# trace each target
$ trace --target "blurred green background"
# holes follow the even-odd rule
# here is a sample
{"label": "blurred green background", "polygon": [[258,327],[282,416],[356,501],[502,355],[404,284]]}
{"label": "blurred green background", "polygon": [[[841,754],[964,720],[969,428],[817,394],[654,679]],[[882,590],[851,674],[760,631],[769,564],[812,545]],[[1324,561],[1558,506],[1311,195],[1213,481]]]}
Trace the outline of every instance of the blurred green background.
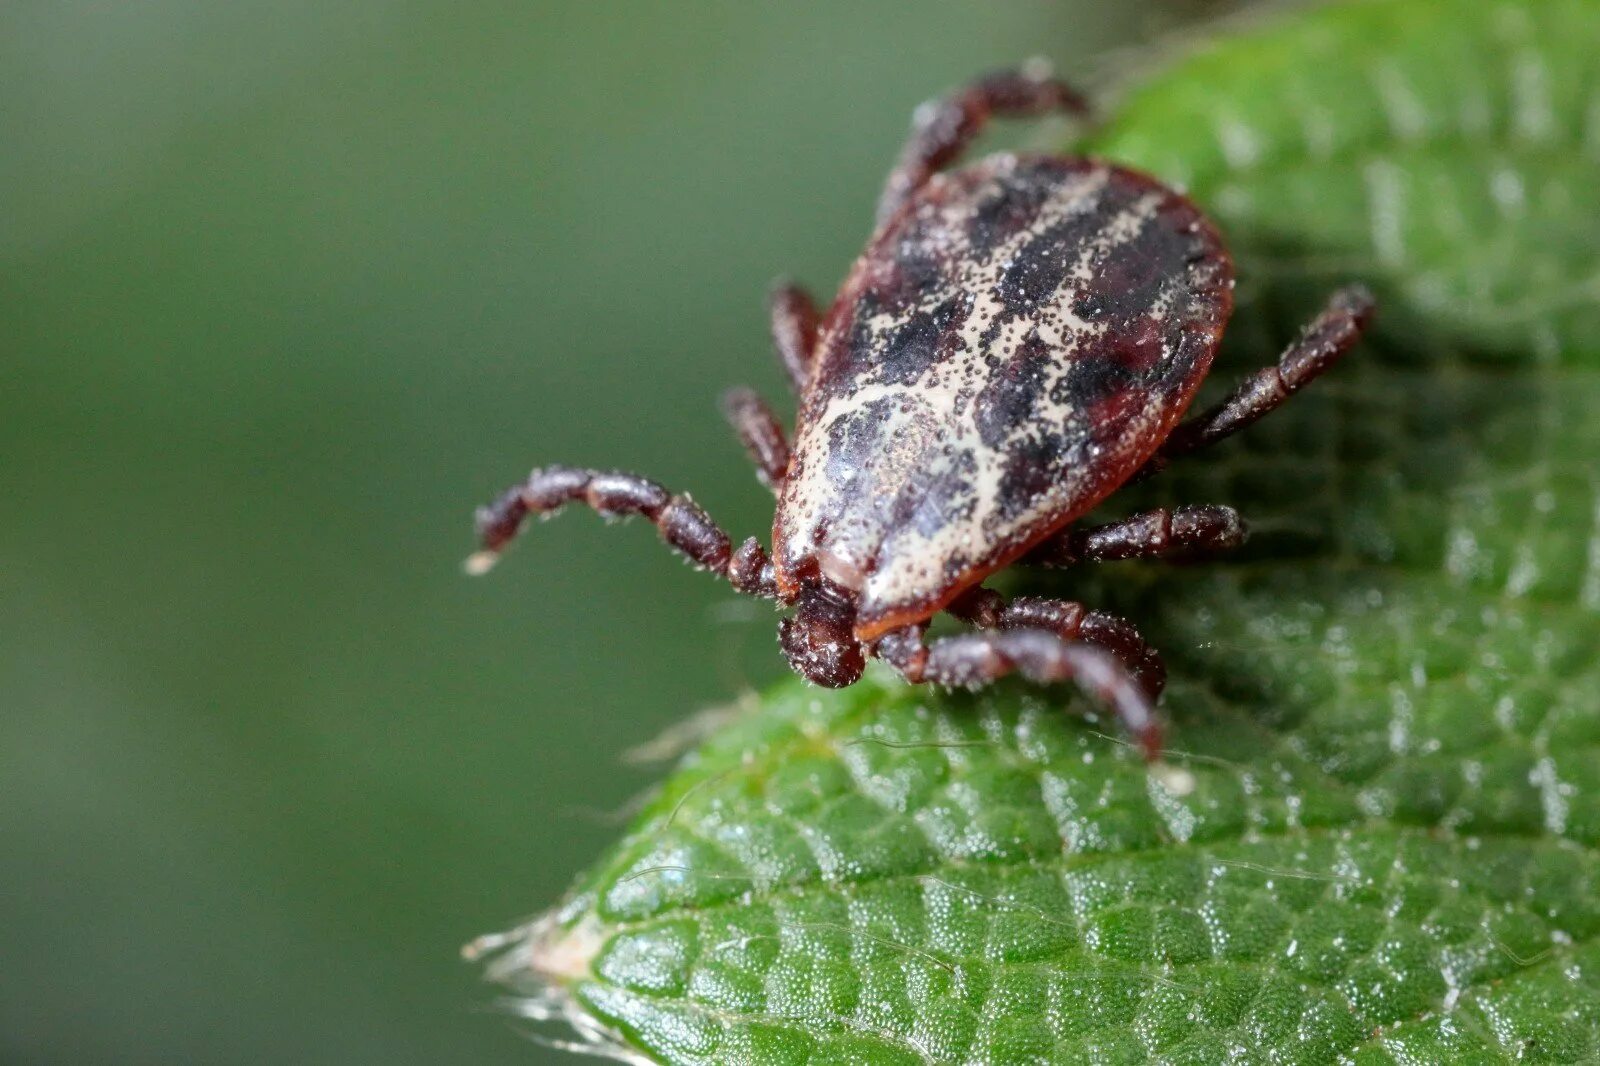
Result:
{"label": "blurred green background", "polygon": [[462,577],[472,507],[541,460],[631,467],[693,493],[738,536],[765,532],[772,510],[714,410],[718,389],[742,381],[782,397],[762,311],[769,278],[790,272],[828,293],[863,242],[878,186],[915,102],[980,70],[1042,52],[1091,85],[1116,72],[1108,49],[1160,40],[1218,5],[1043,2],[596,3],[196,0],[13,0],[0,6],[0,371],[0,1059],[7,1063],[522,1063],[559,1060],[487,1010],[493,994],[456,955],[461,942],[546,906],[618,830],[594,813],[618,807],[660,772],[621,767],[617,755],[685,716],[779,675],[771,618],[675,561],[644,527],[605,530],[581,513],[538,528],[489,580]]}

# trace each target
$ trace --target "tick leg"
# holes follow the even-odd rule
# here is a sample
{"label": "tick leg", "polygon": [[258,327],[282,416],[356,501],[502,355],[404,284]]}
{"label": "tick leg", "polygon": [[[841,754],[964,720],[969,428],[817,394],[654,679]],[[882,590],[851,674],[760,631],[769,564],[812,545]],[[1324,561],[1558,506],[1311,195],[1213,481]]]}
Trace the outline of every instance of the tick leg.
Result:
{"label": "tick leg", "polygon": [[552,513],[569,503],[583,503],[606,517],[641,515],[654,524],[665,542],[697,567],[727,578],[738,591],[757,596],[776,597],[776,588],[767,554],[753,538],[734,550],[728,537],[697,504],[684,495],[672,495],[657,483],[632,474],[554,466],[535,470],[524,484],[509,489],[476,513],[476,526],[482,548],[468,559],[466,567],[474,575],[488,571],[530,516]]}
{"label": "tick leg", "polygon": [[1322,312],[1285,351],[1276,365],[1265,368],[1244,381],[1226,400],[1207,411],[1180,424],[1135,477],[1140,479],[1160,471],[1175,458],[1203,449],[1245,428],[1283,404],[1291,395],[1331,367],[1359,341],[1375,307],[1372,295],[1362,286],[1351,286],[1335,292]]}
{"label": "tick leg", "polygon": [[1093,644],[1113,654],[1138,681],[1152,702],[1158,698],[1166,682],[1166,668],[1161,658],[1130,622],[1108,613],[1091,610],[1076,602],[1038,597],[1020,597],[1009,601],[993,590],[977,587],[964,593],[946,608],[950,614],[981,629],[992,630],[1040,629],[1049,631],[1069,642]]}
{"label": "tick leg", "polygon": [[919,624],[888,633],[876,643],[872,652],[914,683],[927,682],[950,686],[977,688],[1015,672],[1038,684],[1073,680],[1090,695],[1112,708],[1128,733],[1135,739],[1148,761],[1156,761],[1162,748],[1162,728],[1152,702],[1145,691],[1115,656],[1090,644],[1068,640],[1046,629],[1020,628],[957,635],[924,643],[925,627]]}
{"label": "tick leg", "polygon": [[1072,527],[1039,545],[1024,556],[1024,563],[1061,569],[1082,562],[1183,557],[1238,548],[1247,540],[1247,528],[1235,509],[1217,504],[1148,510],[1110,524],[1078,529]]}
{"label": "tick leg", "polygon": [[722,408],[725,416],[734,429],[757,470],[757,475],[764,485],[776,491],[781,485],[788,471],[790,451],[782,426],[765,401],[751,389],[739,387],[727,391],[722,398]]}
{"label": "tick leg", "polygon": [[782,366],[797,394],[802,393],[808,380],[820,319],[820,313],[813,298],[805,289],[791,282],[781,280],[773,285],[769,298],[770,327],[775,348]]}
{"label": "tick leg", "polygon": [[1047,63],[1035,60],[1018,69],[991,73],[949,96],[924,103],[914,113],[910,135],[880,197],[876,215],[879,226],[894,214],[937,170],[951,161],[976,137],[992,116],[1031,116],[1056,110],[1085,115],[1089,108],[1083,97],[1063,82],[1051,77]]}

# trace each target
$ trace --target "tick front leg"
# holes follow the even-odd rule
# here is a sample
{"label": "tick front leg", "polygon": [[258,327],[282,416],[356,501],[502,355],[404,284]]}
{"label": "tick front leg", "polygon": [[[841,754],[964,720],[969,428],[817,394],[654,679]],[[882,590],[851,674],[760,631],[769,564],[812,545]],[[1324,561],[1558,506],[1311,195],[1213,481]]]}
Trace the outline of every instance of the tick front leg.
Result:
{"label": "tick front leg", "polygon": [[873,652],[913,683],[927,682],[956,687],[978,688],[1015,672],[1038,684],[1073,680],[1091,696],[1113,709],[1124,728],[1139,745],[1148,762],[1158,759],[1162,745],[1162,728],[1150,697],[1114,655],[1090,644],[1068,640],[1046,629],[1023,628],[956,635],[925,643],[925,627],[919,624],[889,633],[876,643]]}
{"label": "tick front leg", "polygon": [[727,578],[738,591],[760,596],[776,596],[776,588],[767,554],[752,537],[735,551],[728,536],[688,496],[671,494],[657,483],[633,474],[554,466],[535,470],[524,484],[509,489],[477,512],[476,521],[481,547],[465,564],[470,573],[481,574],[491,568],[507,545],[518,534],[529,516],[551,513],[570,503],[585,504],[606,517],[639,515],[654,523],[664,541],[696,566]]}
{"label": "tick front leg", "polygon": [[725,416],[736,433],[757,470],[757,475],[764,485],[775,491],[781,487],[789,466],[790,449],[780,422],[765,401],[750,388],[739,387],[727,391],[722,398],[722,408]]}
{"label": "tick front leg", "polygon": [[1203,449],[1243,429],[1282,405],[1290,396],[1331,367],[1359,342],[1375,308],[1372,294],[1362,286],[1352,286],[1336,291],[1323,311],[1284,352],[1275,366],[1267,367],[1244,381],[1226,400],[1207,411],[1180,424],[1136,476],[1136,480],[1158,472],[1176,458]]}
{"label": "tick front leg", "polygon": [[781,280],[773,285],[769,299],[770,328],[775,348],[781,364],[797,395],[803,392],[809,377],[821,316],[814,299],[805,289],[791,282]]}
{"label": "tick front leg", "polygon": [[1056,111],[1085,115],[1089,109],[1083,97],[1063,82],[1051,77],[1047,63],[1035,60],[1019,69],[992,73],[945,98],[928,101],[914,111],[911,134],[880,198],[876,216],[879,226],[893,215],[936,171],[953,160],[977,136],[992,116],[1030,116]]}
{"label": "tick front leg", "polygon": [[946,608],[950,614],[982,630],[1045,629],[1067,641],[1093,644],[1113,654],[1138,681],[1152,702],[1158,698],[1165,685],[1166,667],[1160,656],[1130,622],[1108,613],[1091,610],[1076,602],[1038,597],[1021,597],[1008,601],[997,592],[977,586],[962,594]]}
{"label": "tick front leg", "polygon": [[1024,558],[1023,563],[1053,568],[1065,568],[1079,563],[1136,559],[1182,558],[1202,553],[1215,553],[1240,547],[1247,538],[1247,526],[1234,508],[1220,505],[1200,505],[1145,511],[1113,523],[1080,529],[1068,529],[1034,548]]}

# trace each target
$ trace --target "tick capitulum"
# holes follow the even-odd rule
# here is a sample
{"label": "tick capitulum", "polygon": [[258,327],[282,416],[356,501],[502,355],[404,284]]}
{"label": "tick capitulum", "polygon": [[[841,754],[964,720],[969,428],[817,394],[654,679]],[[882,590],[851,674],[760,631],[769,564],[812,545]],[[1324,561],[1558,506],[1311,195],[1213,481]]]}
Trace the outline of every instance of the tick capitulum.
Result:
{"label": "tick capitulum", "polygon": [[[478,512],[482,550],[468,562],[474,572],[486,570],[527,519],[578,502],[605,514],[649,518],[670,546],[738,591],[795,608],[779,625],[780,644],[794,670],[821,686],[855,683],[869,658],[883,659],[910,681],[976,687],[1015,672],[1037,682],[1075,681],[1112,708],[1149,758],[1161,749],[1160,723],[1153,706],[1166,678],[1160,658],[1128,622],[1065,600],[1002,597],[980,583],[1015,560],[1059,567],[1104,560],[1183,556],[1232,548],[1243,542],[1246,528],[1233,508],[1213,504],[1153,510],[1098,528],[1074,524],[1119,487],[1232,434],[1273,410],[1352,348],[1371,313],[1371,298],[1358,286],[1340,290],[1276,363],[1249,378],[1217,407],[1180,422],[1212,361],[1232,305],[1232,262],[1215,228],[1189,200],[1145,174],[1091,159],[1001,153],[943,172],[992,116],[1085,111],[1081,96],[1043,71],[1031,68],[992,75],[916,111],[911,135],[881,195],[875,233],[825,313],[802,288],[779,284],[771,299],[772,337],[800,404],[792,446],[768,404],[746,388],[727,393],[723,408],[763,480],[778,496],[770,555],[754,537],[737,546],[692,500],[632,474],[546,466]],[[926,641],[926,623],[941,610],[975,626],[970,633]]]}

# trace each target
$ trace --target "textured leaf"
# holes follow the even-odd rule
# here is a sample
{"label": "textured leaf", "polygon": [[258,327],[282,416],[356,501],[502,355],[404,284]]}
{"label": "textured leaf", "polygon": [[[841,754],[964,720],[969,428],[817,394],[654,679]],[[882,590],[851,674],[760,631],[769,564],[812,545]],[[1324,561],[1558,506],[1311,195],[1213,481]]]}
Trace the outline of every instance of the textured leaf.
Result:
{"label": "textured leaf", "polygon": [[1146,768],[1080,698],[1013,685],[971,698],[907,689],[879,676],[840,694],[783,683],[691,757],[559,911],[513,936],[494,972],[526,993],[529,1015],[563,1011],[607,1046],[673,1062],[941,1061],[1278,1062],[1594,1061],[1600,1050],[1600,665],[1600,61],[1600,9],[1588,2],[1417,0],[1339,5],[1280,19],[1195,54],[1131,95],[1090,148],[1185,184],[1220,222],[1239,258],[1240,306],[1216,384],[1269,358],[1334,284],[1362,278],[1381,294],[1382,323],[1373,342],[1333,375],[1236,441],[1116,501],[1234,502],[1253,518],[1258,535],[1241,557],[1186,569],[1126,565],[1066,576],[1062,590],[1137,618],[1170,661],[1171,763],[1192,775],[1192,791]]}

